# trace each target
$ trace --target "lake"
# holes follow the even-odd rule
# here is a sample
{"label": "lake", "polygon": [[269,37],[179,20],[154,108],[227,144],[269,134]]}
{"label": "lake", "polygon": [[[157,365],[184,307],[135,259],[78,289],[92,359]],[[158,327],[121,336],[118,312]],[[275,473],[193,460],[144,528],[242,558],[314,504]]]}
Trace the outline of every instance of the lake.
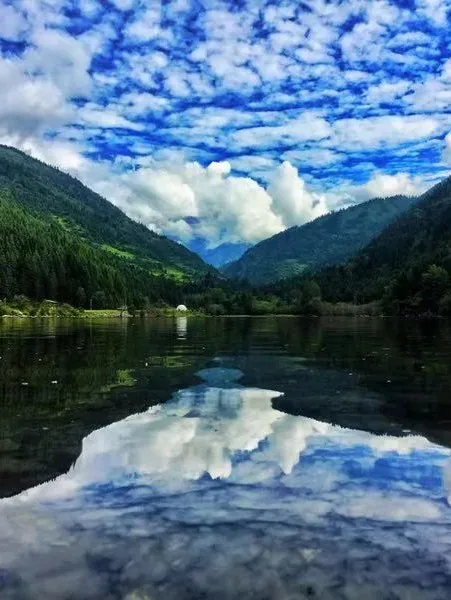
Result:
{"label": "lake", "polygon": [[281,599],[450,599],[451,591],[451,324],[447,321],[333,318],[329,319],[278,318],[178,318],[86,320],[4,320],[0,322],[0,599],[57,599]]}

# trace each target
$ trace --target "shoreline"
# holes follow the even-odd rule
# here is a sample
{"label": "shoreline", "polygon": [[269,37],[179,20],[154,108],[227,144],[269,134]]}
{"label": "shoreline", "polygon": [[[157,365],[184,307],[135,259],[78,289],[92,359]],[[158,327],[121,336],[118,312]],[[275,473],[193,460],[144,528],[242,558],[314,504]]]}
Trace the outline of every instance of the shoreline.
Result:
{"label": "shoreline", "polygon": [[144,315],[118,314],[114,314],[100,311],[96,314],[92,314],[88,311],[85,313],[70,315],[61,315],[57,314],[47,315],[7,315],[0,315],[0,323],[2,320],[9,321],[16,320],[20,321],[27,320],[86,320],[115,319],[127,321],[132,319],[139,320],[144,320],[152,318],[206,318],[220,319],[223,318],[277,318],[322,319],[340,319],[344,318],[351,319],[396,319],[419,320],[446,320],[450,317],[430,314],[426,315],[407,315],[385,314],[331,314],[315,315],[288,313],[275,314],[271,313],[263,314],[235,314],[213,315],[206,313],[182,312],[167,313],[169,312],[155,313],[149,313]]}

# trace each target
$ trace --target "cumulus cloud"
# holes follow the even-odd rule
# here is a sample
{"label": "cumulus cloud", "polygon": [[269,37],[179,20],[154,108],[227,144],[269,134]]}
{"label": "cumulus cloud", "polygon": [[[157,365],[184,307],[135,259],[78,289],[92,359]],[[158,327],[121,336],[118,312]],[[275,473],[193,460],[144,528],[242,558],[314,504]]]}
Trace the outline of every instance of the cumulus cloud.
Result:
{"label": "cumulus cloud", "polygon": [[300,177],[298,171],[287,160],[279,166],[271,176],[268,191],[273,200],[273,210],[282,217],[285,226],[297,225],[302,224],[327,212],[327,206],[325,197],[315,193],[310,192],[306,187],[304,180]]}
{"label": "cumulus cloud", "polygon": [[257,242],[295,224],[302,224],[326,212],[327,208],[325,197],[310,191],[296,169],[288,162],[284,162],[271,173],[267,189],[250,177],[238,177],[232,174],[230,162],[213,162],[205,168],[198,163],[185,163],[177,165],[161,165],[156,163],[123,173],[110,179],[104,179],[95,183],[96,189],[111,199],[133,217],[154,229],[175,235],[186,242],[195,236],[208,238],[211,248],[226,242]]}
{"label": "cumulus cloud", "polygon": [[439,74],[435,75],[429,75],[416,84],[412,86],[413,93],[405,98],[406,103],[414,109],[418,111],[432,112],[437,111],[445,111],[450,104],[451,100],[451,59],[447,59],[441,66]]}
{"label": "cumulus cloud", "polygon": [[289,120],[285,123],[277,126],[272,125],[255,127],[251,127],[240,129],[232,135],[232,141],[241,147],[250,148],[259,148],[283,144],[298,143],[313,140],[318,140],[326,138],[331,134],[331,128],[328,122],[323,118],[310,113],[305,113],[295,118]]}
{"label": "cumulus cloud", "polygon": [[76,38],[64,32],[48,29],[34,31],[30,39],[32,43],[23,56],[21,64],[25,71],[29,73],[35,73],[45,68],[46,77],[56,85],[59,91],[69,98],[75,96],[86,96],[90,91],[92,81],[89,72],[92,56],[92,52],[88,40],[81,38]]}
{"label": "cumulus cloud", "polygon": [[361,202],[372,198],[379,197],[384,198],[399,195],[413,196],[423,192],[425,189],[425,182],[419,177],[412,177],[407,173],[398,173],[394,175],[389,175],[381,173],[374,173],[370,179],[363,185],[359,186],[350,186],[346,191],[354,201]]}
{"label": "cumulus cloud", "polygon": [[386,103],[391,102],[405,94],[411,85],[409,81],[402,80],[395,82],[384,82],[369,88],[366,95],[367,102],[374,104]]}
{"label": "cumulus cloud", "polygon": [[0,135],[0,144],[2,144],[16,147],[33,157],[46,163],[57,166],[63,170],[81,178],[86,174],[92,172],[93,166],[90,160],[86,159],[83,155],[84,146],[61,140],[43,140],[38,137],[30,137],[22,138],[16,135]]}
{"label": "cumulus cloud", "polygon": [[134,19],[129,24],[126,30],[126,34],[129,39],[141,42],[148,42],[154,39],[165,37],[167,38],[171,38],[171,32],[162,28],[161,26],[162,16],[162,8],[160,0],[153,0],[151,6],[145,10],[137,13]]}
{"label": "cumulus cloud", "polygon": [[135,0],[113,0],[113,2],[114,6],[120,10],[126,11],[131,9],[133,6],[135,2]]}
{"label": "cumulus cloud", "polygon": [[436,26],[446,26],[447,22],[447,13],[449,9],[449,5],[447,0],[417,0],[417,5],[421,13],[433,22]]}

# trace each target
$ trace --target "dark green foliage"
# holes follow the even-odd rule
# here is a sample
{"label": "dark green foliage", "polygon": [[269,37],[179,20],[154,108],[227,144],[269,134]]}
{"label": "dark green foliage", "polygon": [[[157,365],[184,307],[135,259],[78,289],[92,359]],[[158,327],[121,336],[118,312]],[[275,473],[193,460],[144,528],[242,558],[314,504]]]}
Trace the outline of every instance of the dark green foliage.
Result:
{"label": "dark green foliage", "polygon": [[314,281],[307,279],[301,282],[299,289],[299,294],[295,303],[295,312],[302,314],[306,314],[317,315],[321,314],[321,291],[319,285]]}
{"label": "dark green foliage", "polygon": [[[408,314],[451,314],[451,178],[448,178],[425,193],[411,209],[400,216],[354,258],[341,266],[328,268],[316,274],[315,279],[320,286],[325,299],[330,302],[351,302],[359,304],[380,300],[385,313]],[[292,279],[277,291],[282,295],[290,294],[290,290],[299,288],[300,280]]]}
{"label": "dark green foliage", "polygon": [[224,272],[227,276],[247,280],[256,285],[261,285],[300,274],[305,271],[328,265],[342,264],[375,237],[400,214],[408,209],[416,199],[403,196],[384,199],[379,198],[342,210],[328,214],[302,226],[291,228],[257,244],[246,252],[241,259],[225,267]]}
{"label": "dark green foliage", "polygon": [[89,243],[66,230],[57,221],[47,220],[26,210],[15,203],[10,192],[0,191],[0,298],[10,299],[20,294],[36,300],[49,299],[86,308],[91,305],[95,308],[118,307],[128,302],[141,308],[142,304],[163,300],[176,305],[184,289],[179,282],[161,276],[153,276],[140,265],[124,260]]}
{"label": "dark green foliage", "polygon": [[147,266],[160,271],[168,267],[173,267],[189,274],[205,273],[210,269],[199,256],[177,243],[152,232],[146,227],[130,219],[116,207],[72,177],[31,157],[16,149],[0,145],[0,190],[9,190],[17,203],[27,209],[57,220],[61,226],[96,245],[105,245],[132,253],[139,260],[147,262]]}

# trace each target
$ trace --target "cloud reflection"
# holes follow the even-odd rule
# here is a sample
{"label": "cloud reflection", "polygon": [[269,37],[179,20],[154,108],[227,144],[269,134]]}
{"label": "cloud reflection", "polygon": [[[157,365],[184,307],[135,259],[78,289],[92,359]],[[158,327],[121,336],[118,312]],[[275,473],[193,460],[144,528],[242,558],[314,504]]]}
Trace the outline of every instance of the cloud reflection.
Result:
{"label": "cloud reflection", "polygon": [[173,400],[94,432],[85,438],[81,455],[68,474],[0,503],[0,590],[2,599],[36,597],[59,598],[309,598],[390,598],[394,589],[400,598],[444,598],[451,585],[451,567],[444,557],[451,556],[451,512],[446,501],[449,469],[451,451],[417,436],[398,438],[351,430],[307,418],[287,415],[271,407],[279,392],[240,386],[240,371],[217,368],[200,371],[204,383],[175,393]]}

